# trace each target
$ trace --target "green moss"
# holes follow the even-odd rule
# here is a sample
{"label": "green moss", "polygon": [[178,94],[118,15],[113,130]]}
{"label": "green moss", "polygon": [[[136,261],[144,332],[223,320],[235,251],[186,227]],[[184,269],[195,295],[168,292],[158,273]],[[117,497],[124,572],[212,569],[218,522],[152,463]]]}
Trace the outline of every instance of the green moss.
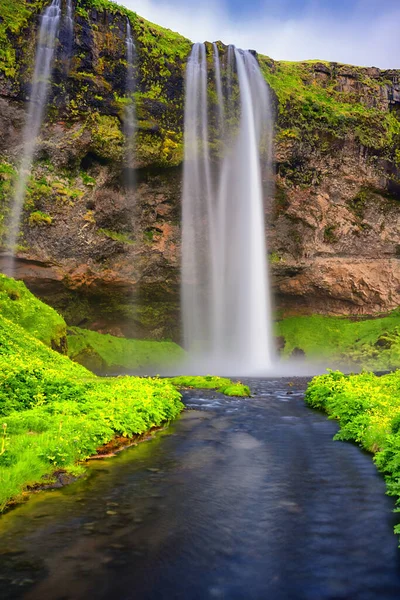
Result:
{"label": "green moss", "polygon": [[89,118],[88,123],[88,127],[92,135],[92,151],[98,156],[107,160],[122,161],[123,151],[124,138],[120,127],[120,123],[117,117],[106,115],[101,115],[98,113],[92,113]]}
{"label": "green moss", "polygon": [[22,281],[17,281],[4,275],[0,274],[0,309],[1,315],[14,323],[18,324],[30,334],[48,346],[66,351],[66,325],[64,319],[53,309],[36,298],[26,287]]}
{"label": "green moss", "polygon": [[335,233],[336,229],[337,229],[337,225],[329,225],[324,228],[324,242],[327,243],[333,243],[337,242],[337,237]]}
{"label": "green moss", "polygon": [[[400,132],[400,123],[394,114],[389,112],[383,104],[380,105],[381,95],[380,84],[369,76],[366,69],[350,67],[353,74],[363,85],[359,95],[339,90],[337,77],[348,70],[345,65],[323,64],[329,67],[329,73],[322,83],[316,76],[316,65],[319,61],[292,62],[284,61],[273,61],[260,55],[259,60],[263,74],[278,98],[279,104],[279,122],[281,130],[278,134],[278,139],[295,139],[301,130],[303,142],[305,134],[310,142],[321,147],[322,142],[321,135],[328,134],[334,138],[342,139],[349,135],[354,137],[364,146],[378,151],[390,149]],[[376,96],[376,107],[372,107],[367,104],[372,96]],[[368,90],[368,98],[361,95]]]}
{"label": "green moss", "polygon": [[233,382],[229,379],[216,376],[206,375],[208,376],[181,376],[170,378],[168,379],[174,385],[181,388],[212,389],[229,396],[247,397],[251,395],[250,388],[247,386],[239,382]]}
{"label": "green moss", "polygon": [[122,243],[128,244],[132,244],[133,242],[131,238],[126,234],[106,229],[99,229],[97,233],[102,234],[111,239],[115,241],[118,241]]}
{"label": "green moss", "polygon": [[364,211],[366,206],[369,201],[373,199],[374,195],[373,191],[369,188],[363,186],[356,195],[351,199],[347,203],[350,209],[359,219],[362,219],[364,215]]}
{"label": "green moss", "polygon": [[356,321],[339,317],[331,317],[319,315],[287,318],[277,323],[277,334],[285,339],[284,356],[290,356],[295,349],[301,349],[306,356],[332,362],[342,362],[371,369],[380,370],[396,368],[400,366],[400,313],[396,311],[385,317]]}
{"label": "green moss", "polygon": [[269,262],[271,264],[277,264],[281,262],[282,260],[278,253],[274,252],[270,252],[268,256]]}
{"label": "green moss", "polygon": [[81,171],[80,174],[83,184],[89,187],[95,187],[96,183],[96,180],[92,177],[83,171]]}
{"label": "green moss", "polygon": [[160,129],[156,132],[142,128],[138,133],[136,137],[136,150],[138,159],[146,164],[152,164],[160,167],[177,166],[182,163],[184,151],[183,146],[183,135],[181,132],[177,133]]}
{"label": "green moss", "polygon": [[24,0],[1,0],[0,7],[0,72],[4,74],[7,78],[13,79],[17,76],[19,68],[17,57],[15,40],[18,39],[24,30],[30,23],[34,14],[41,10],[46,3],[46,0],[33,0],[29,3]]}
{"label": "green moss", "polygon": [[183,359],[185,355],[184,351],[177,344],[167,341],[150,341],[121,338],[106,334],[102,334],[92,331],[73,327],[68,330],[68,353],[71,359],[91,368],[95,371],[109,373],[118,372],[131,372],[140,370],[166,367],[179,364]]}
{"label": "green moss", "polygon": [[0,162],[0,245],[4,244],[5,242],[7,231],[7,220],[9,213],[10,201],[12,197],[14,183],[16,175],[16,171],[10,163],[6,162]]}
{"label": "green moss", "polygon": [[48,225],[52,224],[53,220],[53,218],[49,215],[40,211],[35,211],[31,213],[29,217],[28,222],[30,226],[38,226]]}

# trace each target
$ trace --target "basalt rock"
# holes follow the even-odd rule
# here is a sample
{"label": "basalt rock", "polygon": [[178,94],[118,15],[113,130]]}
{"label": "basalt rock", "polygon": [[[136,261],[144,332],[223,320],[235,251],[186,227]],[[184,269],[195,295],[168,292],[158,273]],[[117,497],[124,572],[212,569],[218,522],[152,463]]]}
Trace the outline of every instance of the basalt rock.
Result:
{"label": "basalt rock", "polygon": [[[45,125],[43,127],[25,203],[17,261],[17,276],[25,280],[30,289],[62,312],[70,324],[139,337],[179,339],[180,237],[181,170],[183,145],[184,71],[191,44],[186,38],[152,24],[113,3],[78,0],[74,3],[75,17],[73,56],[67,57],[59,47]],[[400,71],[353,67],[320,61],[286,64],[258,55],[259,64],[270,87],[277,117],[275,201],[266,194],[267,232],[276,305],[286,313],[377,314],[400,305]],[[9,15],[0,20],[0,39],[5,50],[0,56],[0,233],[3,242],[13,183],[21,149],[26,98],[29,94],[39,14],[46,2],[39,0],[30,3],[16,2],[12,24]],[[137,50],[137,109],[136,192],[125,188],[123,119],[126,69],[125,42],[127,16],[131,22]],[[212,46],[207,44],[210,87],[213,80]],[[226,47],[218,42],[223,65]],[[210,112],[215,111],[215,100],[210,93]]]}

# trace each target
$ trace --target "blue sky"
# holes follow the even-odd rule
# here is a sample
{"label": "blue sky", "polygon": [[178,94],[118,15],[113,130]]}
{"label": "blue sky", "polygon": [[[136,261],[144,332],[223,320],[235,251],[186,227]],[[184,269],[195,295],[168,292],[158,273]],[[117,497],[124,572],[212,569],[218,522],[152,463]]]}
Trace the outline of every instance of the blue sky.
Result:
{"label": "blue sky", "polygon": [[149,20],[179,32],[194,41],[212,41],[221,40],[226,43],[232,43],[243,48],[252,48],[275,59],[288,60],[322,59],[366,66],[375,66],[383,68],[400,68],[400,0],[196,0],[117,0]]}

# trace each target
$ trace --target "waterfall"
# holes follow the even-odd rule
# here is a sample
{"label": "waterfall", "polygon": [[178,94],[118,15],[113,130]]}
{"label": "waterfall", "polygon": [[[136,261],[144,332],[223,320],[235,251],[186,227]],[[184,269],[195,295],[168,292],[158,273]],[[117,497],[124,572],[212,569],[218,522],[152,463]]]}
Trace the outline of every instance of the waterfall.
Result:
{"label": "waterfall", "polygon": [[73,19],[73,11],[72,2],[71,0],[67,0],[65,21],[66,20],[67,29],[71,32],[73,31],[74,24]]}
{"label": "waterfall", "polygon": [[66,58],[67,64],[67,71],[69,71],[71,57],[72,53],[73,43],[74,28],[73,11],[72,0],[66,0],[66,13],[64,17],[64,24],[63,22],[65,32],[64,41],[64,54]]}
{"label": "waterfall", "polygon": [[[50,6],[42,13],[35,59],[35,64],[27,116],[23,134],[23,153],[20,165],[18,179],[16,183],[6,244],[14,257],[19,230],[21,215],[26,192],[27,184],[30,174],[37,141],[44,115],[46,104],[61,14],[61,0],[53,0]],[[12,258],[9,269],[12,276],[14,270],[14,259]]]}
{"label": "waterfall", "polygon": [[126,92],[129,103],[125,106],[124,123],[124,131],[126,139],[125,157],[126,171],[126,185],[128,189],[133,189],[135,181],[134,172],[135,144],[136,121],[134,97],[133,96],[136,86],[134,68],[134,63],[136,50],[131,31],[131,24],[127,18],[126,47],[126,59],[127,63],[126,80]]}
{"label": "waterfall", "polygon": [[[182,303],[185,346],[195,362],[196,368],[206,372],[232,373],[246,375],[266,372],[274,360],[270,295],[269,289],[262,178],[264,171],[270,178],[272,159],[272,119],[268,89],[255,58],[250,52],[238,50],[231,45],[228,50],[228,59],[225,63],[225,97],[221,103],[223,89],[218,49],[215,44],[213,50],[218,104],[225,108],[221,113],[224,121],[215,141],[209,134],[208,116],[211,110],[207,92],[207,69],[206,50],[204,44],[194,44],[187,66],[185,110],[185,151],[182,218]],[[221,143],[224,157],[210,159],[209,141]]]}

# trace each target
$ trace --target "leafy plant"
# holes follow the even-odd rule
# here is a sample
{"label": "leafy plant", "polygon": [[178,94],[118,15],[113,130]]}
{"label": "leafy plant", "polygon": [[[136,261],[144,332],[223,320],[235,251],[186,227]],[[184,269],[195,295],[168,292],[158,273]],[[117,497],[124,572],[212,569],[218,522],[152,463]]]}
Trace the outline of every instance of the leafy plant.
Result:
{"label": "leafy plant", "polygon": [[[378,468],[385,476],[388,494],[397,497],[397,511],[400,511],[400,370],[380,377],[372,373],[346,376],[337,371],[313,378],[309,385],[306,394],[306,402],[310,407],[325,411],[333,419],[339,421],[340,429],[334,439],[355,441],[368,451],[374,453],[374,461]],[[400,526],[396,526],[395,532],[400,534]]]}

